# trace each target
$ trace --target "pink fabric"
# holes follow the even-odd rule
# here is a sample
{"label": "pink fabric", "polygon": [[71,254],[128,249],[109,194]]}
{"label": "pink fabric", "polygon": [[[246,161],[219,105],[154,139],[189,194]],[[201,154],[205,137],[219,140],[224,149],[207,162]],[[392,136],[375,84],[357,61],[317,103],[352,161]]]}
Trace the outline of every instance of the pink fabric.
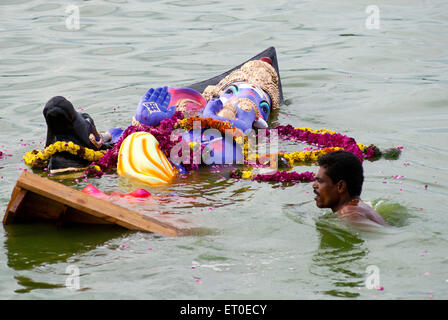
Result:
{"label": "pink fabric", "polygon": [[141,188],[129,193],[115,192],[111,192],[109,195],[96,188],[96,187],[91,184],[89,184],[81,191],[85,193],[104,200],[110,200],[115,197],[126,198],[132,199],[135,198],[139,198],[139,199],[151,197],[151,193],[150,193],[144,189]]}

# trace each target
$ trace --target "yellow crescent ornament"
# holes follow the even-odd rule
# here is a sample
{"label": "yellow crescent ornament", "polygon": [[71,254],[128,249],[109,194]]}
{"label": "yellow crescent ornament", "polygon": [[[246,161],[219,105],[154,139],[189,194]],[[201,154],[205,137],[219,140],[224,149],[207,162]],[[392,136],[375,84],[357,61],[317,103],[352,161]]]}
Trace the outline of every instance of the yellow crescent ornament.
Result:
{"label": "yellow crescent ornament", "polygon": [[146,184],[152,185],[163,184],[168,184],[176,174],[174,169],[164,154],[159,150],[159,143],[153,135],[145,132],[136,132],[126,137],[119,150],[117,169],[118,174],[129,179],[137,180]]}

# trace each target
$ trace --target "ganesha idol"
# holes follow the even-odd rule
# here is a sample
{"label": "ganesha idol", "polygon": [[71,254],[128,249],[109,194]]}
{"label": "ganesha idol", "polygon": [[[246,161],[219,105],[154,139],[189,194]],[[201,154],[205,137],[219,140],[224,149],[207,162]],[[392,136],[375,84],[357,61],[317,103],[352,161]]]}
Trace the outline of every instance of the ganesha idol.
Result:
{"label": "ganesha idol", "polygon": [[[124,130],[119,128],[109,129],[106,133],[100,134],[93,120],[88,114],[77,112],[71,102],[60,96],[53,97],[46,104],[43,112],[47,125],[47,136],[45,149],[28,151],[24,157],[25,163],[34,169],[45,169],[52,175],[62,174],[72,176],[72,172],[102,173],[108,169],[115,169],[120,176],[150,185],[169,184],[176,175],[197,168],[201,165],[225,164],[241,164],[247,155],[241,140],[252,130],[267,128],[271,111],[279,108],[283,98],[275,48],[271,47],[241,65],[213,78],[182,88],[168,86],[149,89],[140,100],[131,124]],[[227,139],[229,131],[232,139]],[[199,160],[196,156],[199,150]]]}
{"label": "ganesha idol", "polygon": [[[241,164],[245,158],[242,145],[235,142],[236,137],[243,138],[253,130],[267,128],[271,110],[279,108],[281,101],[281,89],[278,72],[269,56],[247,62],[222,78],[218,83],[206,86],[202,93],[192,88],[159,87],[149,89],[140,100],[131,124],[137,132],[127,135],[119,128],[110,129],[105,136],[105,140],[120,145],[117,163],[117,173],[121,176],[151,185],[169,183],[178,172],[186,173],[186,164],[212,165],[217,164]],[[153,128],[163,127],[167,119],[172,119],[180,114],[180,118],[175,126],[179,129],[169,137],[174,144],[169,153],[160,151],[158,138],[151,134]],[[198,156],[190,159],[190,152]]]}

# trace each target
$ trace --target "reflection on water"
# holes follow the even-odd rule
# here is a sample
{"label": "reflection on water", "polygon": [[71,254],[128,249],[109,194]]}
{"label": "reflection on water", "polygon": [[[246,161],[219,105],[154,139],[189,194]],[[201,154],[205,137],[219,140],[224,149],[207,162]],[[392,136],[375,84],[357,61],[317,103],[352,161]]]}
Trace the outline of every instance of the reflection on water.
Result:
{"label": "reflection on water", "polygon": [[[75,259],[91,273],[93,290],[89,290],[81,297],[88,298],[100,291],[96,298],[115,299],[118,291],[125,297],[134,298],[129,292],[141,291],[141,298],[217,298],[229,288],[241,287],[240,275],[233,266],[212,286],[182,281],[191,278],[192,258],[202,265],[225,264],[248,260],[263,261],[267,250],[252,251],[247,247],[258,246],[283,254],[283,244],[290,232],[304,231],[299,247],[312,257],[310,274],[296,276],[305,293],[322,286],[328,298],[366,296],[361,289],[367,260],[388,262],[390,279],[383,293],[394,299],[400,291],[419,292],[427,289],[431,280],[435,296],[446,300],[446,226],[448,222],[445,208],[448,182],[446,178],[447,149],[446,77],[447,0],[421,1],[410,6],[383,2],[378,4],[381,11],[381,30],[365,29],[365,5],[353,6],[353,1],[264,1],[241,1],[231,9],[227,2],[211,0],[197,1],[161,1],[137,0],[75,1],[81,11],[81,29],[74,32],[66,28],[66,2],[39,0],[1,0],[0,5],[0,46],[2,50],[0,85],[1,96],[0,113],[0,150],[13,156],[0,159],[0,204],[5,210],[13,187],[23,167],[22,156],[25,152],[43,146],[46,130],[41,108],[52,95],[63,95],[92,116],[100,131],[128,126],[140,98],[149,87],[168,85],[186,85],[212,77],[243,61],[271,45],[276,47],[286,104],[272,113],[270,126],[291,124],[296,127],[327,128],[349,135],[366,144],[372,143],[381,148],[404,145],[402,157],[396,161],[365,162],[368,196],[373,199],[388,197],[396,203],[378,200],[372,204],[392,227],[403,233],[392,237],[380,235],[371,241],[363,233],[359,236],[332,218],[317,218],[321,213],[313,204],[296,207],[312,198],[310,185],[285,186],[224,179],[225,172],[200,171],[167,187],[148,189],[152,194],[161,196],[144,208],[150,215],[153,210],[198,220],[205,227],[216,226],[219,232],[197,238],[216,247],[210,255],[232,257],[232,261],[208,261],[210,248],[193,242],[192,237],[171,239],[156,236],[161,254],[152,260],[130,251],[106,273],[102,261],[116,261],[116,250],[101,250],[101,256],[90,255],[92,249],[127,232],[102,230],[100,226],[75,228],[32,225],[12,225],[0,230],[0,256],[7,258],[7,264],[0,264],[0,297],[14,298],[16,288],[43,298],[61,298],[61,290],[34,290],[52,286],[53,273],[45,267]],[[116,174],[108,174],[99,179],[89,179],[99,190],[129,192],[137,188],[133,185],[122,185]],[[278,259],[275,276],[281,297],[308,297],[281,283],[290,283],[290,274],[277,271],[291,266]],[[248,298],[263,296],[272,291],[266,284],[267,276],[255,274],[253,285],[259,290]],[[120,283],[119,291],[111,278],[122,279],[127,266],[129,281]],[[80,191],[85,183],[62,182]],[[295,152],[297,146],[284,142],[282,149]],[[408,177],[398,182],[388,178],[398,174]],[[157,275],[147,279],[137,269]],[[130,240],[139,240],[140,233],[130,233]],[[427,271],[432,275],[417,277]],[[279,215],[279,207],[286,216]]]}
{"label": "reflection on water", "polygon": [[311,273],[317,276],[324,277],[332,289],[322,291],[331,296],[352,298],[360,296],[356,288],[363,286],[364,279],[365,275],[360,263],[363,258],[367,255],[368,251],[364,245],[364,241],[353,232],[349,230],[333,218],[321,217],[316,223],[316,229],[319,233],[320,237],[320,244],[318,249],[312,260]]}
{"label": "reflection on water", "polygon": [[[147,190],[152,195],[148,198],[142,199],[118,199],[115,203],[130,209],[147,214],[185,214],[205,212],[219,208],[246,202],[255,197],[256,188],[249,186],[242,187],[238,184],[236,179],[230,178],[230,173],[233,168],[227,165],[218,165],[209,167],[202,167],[198,170],[192,172],[185,176],[178,176],[171,184],[163,185],[151,186],[122,178],[118,178],[118,185],[121,192],[126,193],[134,191],[140,188]],[[117,185],[111,182],[110,186],[104,187],[96,186],[106,193],[117,191]]]}
{"label": "reflection on water", "polygon": [[[70,257],[90,251],[112,239],[124,236],[131,231],[115,226],[110,225],[69,225],[57,227],[49,223],[33,223],[31,224],[21,224],[5,225],[5,240],[4,245],[7,258],[7,265],[11,268],[17,271],[35,270],[36,268],[67,261]],[[54,289],[63,288],[66,286],[59,283],[54,283],[39,281],[35,281],[30,277],[22,275],[16,275],[14,278],[20,287],[13,292],[18,293],[25,294],[37,289]],[[90,288],[83,288],[80,290],[87,290]]]}
{"label": "reflection on water", "polygon": [[5,225],[5,246],[8,262],[8,266],[16,270],[29,270],[44,264],[50,264],[65,261],[70,257],[74,255],[86,252],[114,238],[120,237],[130,232],[122,228],[116,226],[102,225],[85,225],[79,226],[75,225],[56,227],[52,224],[38,223],[24,224]]}
{"label": "reflection on water", "polygon": [[27,277],[21,276],[16,276],[15,278],[18,282],[18,284],[25,288],[23,288],[18,289],[14,291],[17,293],[28,293],[33,290],[38,289],[52,289],[63,288],[64,286],[65,285],[58,284],[54,284],[43,282],[37,282]]}

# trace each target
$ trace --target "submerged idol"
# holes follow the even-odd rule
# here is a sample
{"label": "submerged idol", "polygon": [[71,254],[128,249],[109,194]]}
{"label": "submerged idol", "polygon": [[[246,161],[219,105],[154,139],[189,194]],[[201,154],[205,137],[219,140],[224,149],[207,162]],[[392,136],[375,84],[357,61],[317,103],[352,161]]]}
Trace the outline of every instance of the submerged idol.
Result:
{"label": "submerged idol", "polygon": [[[271,47],[241,65],[213,78],[197,83],[185,88],[169,87],[150,88],[142,97],[130,124],[127,129],[113,128],[100,135],[90,115],[76,112],[71,102],[62,97],[54,97],[49,100],[44,110],[44,114],[47,124],[47,141],[44,149],[27,152],[24,158],[26,164],[34,168],[47,170],[53,174],[87,170],[89,172],[116,168],[119,175],[138,180],[147,184],[169,183],[178,172],[184,173],[199,166],[186,163],[178,163],[172,156],[175,145],[181,142],[193,150],[199,149],[209,156],[209,160],[200,164],[233,163],[240,163],[244,156],[241,144],[235,143],[235,138],[230,141],[206,129],[219,129],[221,134],[228,128],[232,133],[232,138],[241,137],[252,129],[267,128],[271,110],[279,108],[283,98],[275,49]],[[176,129],[184,129],[181,137],[171,141],[171,134]],[[192,124],[200,122],[199,135],[196,135]],[[191,150],[182,149],[186,154]]]}
{"label": "submerged idol", "polygon": [[[271,47],[244,63],[216,77],[182,88],[168,86],[148,89],[141,99],[127,129],[113,128],[100,136],[91,117],[86,114],[77,113],[70,102],[62,97],[55,97],[50,100],[44,110],[48,131],[45,150],[32,150],[24,156],[25,163],[33,168],[45,169],[54,174],[87,168],[84,173],[100,176],[105,172],[116,170],[119,175],[148,185],[167,184],[176,176],[198,168],[202,165],[224,164],[248,164],[233,170],[229,177],[259,181],[306,182],[313,181],[315,175],[310,172],[298,173],[294,171],[282,170],[266,173],[257,173],[258,165],[265,166],[267,157],[290,169],[296,165],[309,165],[316,162],[321,156],[339,150],[351,152],[361,160],[375,160],[383,156],[387,159],[399,158],[400,148],[388,148],[384,154],[375,146],[358,143],[355,139],[327,129],[296,128],[290,125],[281,125],[269,130],[268,125],[273,110],[278,109],[283,102],[283,96],[275,48]],[[306,150],[288,153],[270,150],[261,156],[259,139],[255,144],[257,153],[247,141],[253,136],[259,138],[265,135],[271,143],[277,135],[280,139],[312,145]]]}
{"label": "submerged idol", "polygon": [[[199,135],[192,130],[186,130],[182,136],[182,141],[187,143],[191,146],[198,145],[202,147],[201,152],[209,156],[203,159],[205,164],[241,163],[244,157],[241,143],[237,144],[234,140],[223,139],[222,132],[207,129],[227,128],[233,130],[233,136],[243,137],[254,129],[267,129],[271,110],[280,108],[281,97],[278,73],[272,65],[272,61],[268,56],[260,59],[251,60],[222,78],[218,83],[207,86],[202,93],[190,88],[175,88],[171,87],[151,88],[145,94],[138,105],[132,121],[132,126],[143,127],[158,127],[166,119],[172,118],[176,112],[181,113],[184,123],[189,119],[201,122],[207,122],[209,126],[199,125]],[[157,144],[157,140],[138,135],[138,137],[129,137],[121,145],[118,158],[117,171],[119,175],[149,183],[152,179],[156,183],[160,183],[161,179],[168,183],[176,172],[170,167],[173,163],[180,171],[185,172],[185,168],[182,163],[171,157],[171,162],[165,158],[163,152],[157,152],[158,146],[149,146],[145,143],[151,142]],[[110,138],[115,144],[123,139],[123,130],[115,128],[108,131]],[[156,151],[152,152],[141,152],[142,148]],[[184,129],[193,129],[185,125]],[[189,157],[183,159],[189,161]]]}

